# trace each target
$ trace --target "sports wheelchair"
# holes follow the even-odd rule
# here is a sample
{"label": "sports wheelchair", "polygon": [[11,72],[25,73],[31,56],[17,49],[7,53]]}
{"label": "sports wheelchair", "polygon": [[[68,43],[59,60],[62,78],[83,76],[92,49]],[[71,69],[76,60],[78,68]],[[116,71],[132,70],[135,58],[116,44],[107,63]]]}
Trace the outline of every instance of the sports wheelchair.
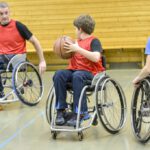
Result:
{"label": "sports wheelchair", "polygon": [[147,143],[150,138],[150,76],[148,76],[140,82],[138,87],[136,87],[133,93],[131,105],[131,121],[133,132],[137,140],[141,142],[142,143]]}
{"label": "sports wheelchair", "polygon": [[[72,127],[66,125],[60,126],[56,125],[55,121],[56,119],[57,112],[55,108],[56,98],[55,92],[54,85],[50,88],[47,99],[46,106],[46,116],[47,120],[50,125],[51,129],[52,138],[55,139],[57,138],[57,134],[61,131],[72,132],[77,132],[78,134],[79,140],[83,140],[83,133],[82,131],[92,126],[93,125],[97,125],[98,123],[98,118],[106,130],[112,134],[118,133],[123,127],[125,123],[126,119],[126,114],[127,108],[125,96],[123,91],[121,87],[118,82],[110,77],[104,72],[95,75],[92,81],[87,81],[81,92],[78,105],[78,110],[76,126]],[[82,124],[79,120],[81,105],[83,94],[85,91],[86,93],[88,104],[88,112],[90,116],[91,117],[87,120],[82,121]],[[69,112],[67,113],[72,112],[73,108],[72,86],[70,82],[67,85],[67,97],[68,107],[66,111]]]}
{"label": "sports wheelchair", "polygon": [[25,104],[31,106],[33,106],[39,103],[43,94],[43,84],[40,76],[35,66],[26,60],[26,54],[17,54],[9,60],[8,64],[3,64],[0,69],[0,73],[3,87],[4,87],[4,93],[5,93],[4,97],[0,98],[0,104],[4,104],[17,101],[19,100],[23,102]]}

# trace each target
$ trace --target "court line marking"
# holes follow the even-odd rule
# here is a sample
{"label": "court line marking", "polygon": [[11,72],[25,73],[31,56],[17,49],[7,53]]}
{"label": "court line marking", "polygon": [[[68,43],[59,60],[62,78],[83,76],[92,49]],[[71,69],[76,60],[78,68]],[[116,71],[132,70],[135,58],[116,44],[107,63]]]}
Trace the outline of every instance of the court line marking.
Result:
{"label": "court line marking", "polygon": [[1,143],[0,144],[0,149],[4,148],[4,147],[10,143],[11,141],[17,137],[18,134],[19,136],[20,132],[21,132],[25,129],[31,125],[35,122],[35,120],[44,115],[44,111],[41,112],[36,116],[32,119],[24,124],[23,127],[22,127],[19,129],[11,136]]}
{"label": "court line marking", "polygon": [[6,128],[9,126],[11,125],[9,124],[13,124],[11,123],[18,120],[27,112],[23,112],[20,114],[14,119],[6,122],[7,125],[4,126],[0,128],[0,133]]}

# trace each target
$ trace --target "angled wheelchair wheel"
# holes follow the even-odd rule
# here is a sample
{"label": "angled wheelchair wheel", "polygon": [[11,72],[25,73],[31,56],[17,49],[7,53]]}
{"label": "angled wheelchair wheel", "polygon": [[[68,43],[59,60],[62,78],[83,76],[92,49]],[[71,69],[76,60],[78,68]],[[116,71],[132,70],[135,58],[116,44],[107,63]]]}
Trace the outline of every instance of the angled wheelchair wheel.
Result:
{"label": "angled wheelchair wheel", "polygon": [[95,90],[96,98],[96,105],[97,113],[102,124],[107,131],[113,134],[114,134],[120,131],[122,128],[125,122],[126,118],[126,107],[127,109],[125,97],[121,87],[116,81],[107,76],[97,82]]}
{"label": "angled wheelchair wheel", "polygon": [[[53,121],[54,124],[55,117],[56,119],[57,111],[55,107],[56,103],[55,98],[56,98],[54,86],[52,84],[52,86],[49,91],[47,98],[46,105],[46,117],[47,121],[51,126],[52,119]],[[72,112],[73,108],[72,97],[72,93],[69,92],[71,91],[68,91],[67,96],[67,103],[68,107],[66,109],[67,112]],[[70,114],[71,116],[71,113]]]}
{"label": "angled wheelchair wheel", "polygon": [[139,87],[136,88],[133,93],[131,107],[131,120],[133,132],[138,141],[143,142],[141,143],[146,143],[150,138],[150,83],[148,79],[144,79],[140,84]]}
{"label": "angled wheelchair wheel", "polygon": [[13,70],[13,76],[12,78],[13,88],[16,94],[19,99],[20,100],[25,104],[30,106],[34,106],[34,105],[38,104],[41,99],[43,92],[43,86],[41,78],[37,70],[34,65],[28,62],[22,62],[15,66],[15,68]]}
{"label": "angled wheelchair wheel", "polygon": [[47,122],[50,124],[52,120],[52,112],[53,114],[52,110],[54,103],[54,88],[53,85],[50,89],[47,99],[46,104],[46,114]]}

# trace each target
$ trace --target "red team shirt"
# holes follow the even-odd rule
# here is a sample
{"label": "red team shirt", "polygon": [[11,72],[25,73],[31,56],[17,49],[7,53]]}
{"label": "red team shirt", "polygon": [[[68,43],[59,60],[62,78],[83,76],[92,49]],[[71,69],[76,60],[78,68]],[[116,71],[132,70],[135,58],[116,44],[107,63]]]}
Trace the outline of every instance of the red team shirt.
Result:
{"label": "red team shirt", "polygon": [[[85,57],[82,55],[78,53],[75,53],[71,59],[70,58],[68,69],[75,70],[83,70],[87,71],[92,72],[93,75],[98,74],[96,73],[101,72],[105,70],[103,66],[102,65],[102,61],[100,58],[99,62],[96,63],[89,60]],[[91,43],[93,39],[96,39],[94,38],[96,37],[92,36],[88,38],[83,40],[78,40],[78,45],[84,49],[89,50],[87,51],[91,51]]]}
{"label": "red team shirt", "polygon": [[21,54],[26,52],[26,42],[25,40],[21,35],[18,30],[16,26],[16,21],[12,20],[11,20],[9,24],[5,26],[0,25],[0,54]]}

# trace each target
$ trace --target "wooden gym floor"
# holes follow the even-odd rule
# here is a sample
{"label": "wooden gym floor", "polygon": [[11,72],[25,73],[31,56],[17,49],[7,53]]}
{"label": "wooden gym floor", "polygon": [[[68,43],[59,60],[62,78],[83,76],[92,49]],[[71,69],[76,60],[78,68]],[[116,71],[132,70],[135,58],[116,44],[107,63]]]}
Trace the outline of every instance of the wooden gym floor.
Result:
{"label": "wooden gym floor", "polygon": [[150,144],[143,145],[136,141],[132,133],[130,121],[130,106],[133,88],[131,81],[136,76],[139,71],[138,69],[128,69],[124,70],[108,70],[107,72],[110,76],[119,81],[125,93],[127,101],[128,109],[127,121],[124,128],[120,133],[116,135],[112,135],[106,132],[103,127],[99,124],[88,129],[84,131],[84,137],[83,141],[79,141],[76,133],[59,133],[57,140],[53,140],[51,136],[49,124],[47,123],[45,113],[45,104],[48,91],[52,82],[52,76],[54,72],[46,72],[43,77],[45,88],[44,96],[41,102],[35,107],[29,107],[24,105],[20,102],[13,103],[9,104],[3,106],[4,110],[0,112],[0,149],[9,150],[51,150],[49,149],[61,150],[65,149],[66,150],[82,150],[86,149],[91,150],[89,149],[100,150],[112,150],[110,149],[117,150],[149,150]]}

